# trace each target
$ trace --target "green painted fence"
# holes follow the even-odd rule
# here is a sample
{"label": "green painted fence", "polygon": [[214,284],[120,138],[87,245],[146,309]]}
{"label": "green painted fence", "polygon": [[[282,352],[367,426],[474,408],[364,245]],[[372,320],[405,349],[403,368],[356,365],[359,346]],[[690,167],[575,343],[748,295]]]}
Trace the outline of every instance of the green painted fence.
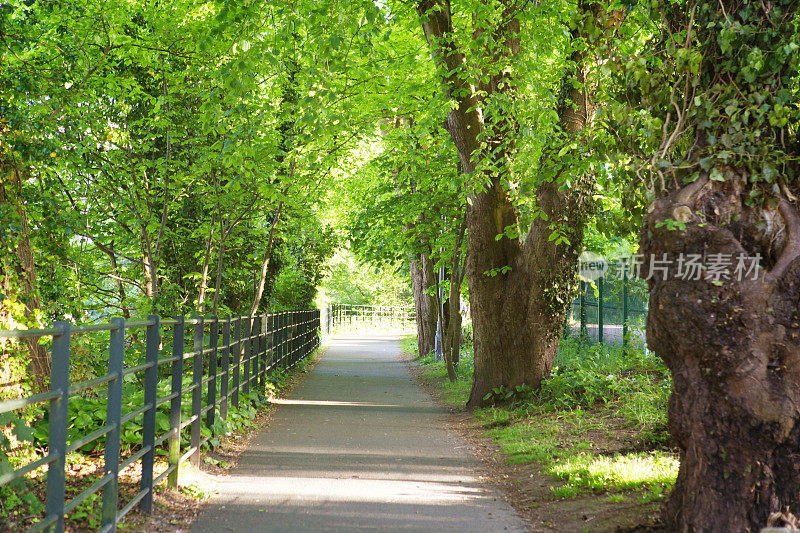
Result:
{"label": "green painted fence", "polygon": [[[172,487],[177,487],[179,465],[188,459],[198,466],[200,448],[210,437],[202,435],[201,426],[212,427],[216,417],[227,418],[229,404],[238,407],[241,393],[264,389],[268,374],[276,368],[291,368],[316,349],[320,342],[320,310],[302,310],[229,318],[179,318],[166,320],[154,315],[143,321],[127,322],[121,318],[112,319],[108,324],[76,327],[68,322],[56,322],[52,328],[40,330],[0,330],[0,339],[40,339],[50,337],[52,361],[50,390],[28,397],[0,402],[0,414],[22,411],[36,404],[48,402],[48,443],[45,455],[26,465],[0,475],[0,488],[47,464],[45,514],[29,531],[64,531],[64,518],[86,499],[102,490],[102,531],[115,531],[117,522],[137,505],[147,514],[152,510],[153,487],[164,480]],[[65,455],[104,437],[104,477],[70,500],[65,499]],[[71,383],[71,342],[76,336],[101,331],[109,332],[107,374],[86,381]],[[104,426],[88,434],[70,437],[68,427],[70,399],[85,391],[103,387],[107,408]],[[119,472],[141,460],[140,491],[120,508],[118,486]],[[128,457],[120,458],[120,438],[125,425],[141,415],[143,419],[142,441],[137,451]],[[144,402],[131,410],[123,410],[123,382],[133,374],[144,384]],[[126,366],[126,337],[144,332],[144,348],[137,364]],[[168,449],[168,468],[155,477],[153,467],[158,446]],[[168,403],[169,407],[169,428],[160,432],[156,422],[157,408]],[[158,376],[172,376],[170,393],[158,398]],[[182,418],[183,398],[191,394],[191,416]],[[181,447],[181,434],[188,429],[190,435],[188,448]],[[190,372],[192,385],[184,386],[185,377]]]}

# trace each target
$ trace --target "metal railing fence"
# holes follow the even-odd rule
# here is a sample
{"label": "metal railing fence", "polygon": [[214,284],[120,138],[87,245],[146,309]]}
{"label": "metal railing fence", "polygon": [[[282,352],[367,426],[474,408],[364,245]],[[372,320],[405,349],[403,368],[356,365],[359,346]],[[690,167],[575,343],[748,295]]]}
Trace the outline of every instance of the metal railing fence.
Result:
{"label": "metal railing fence", "polygon": [[631,341],[644,342],[644,323],[648,310],[647,297],[639,294],[631,294],[632,284],[641,282],[640,280],[618,279],[608,280],[601,277],[592,284],[581,280],[579,294],[574,301],[565,326],[565,334],[573,333],[571,324],[575,324],[580,335],[605,343],[629,345]]}
{"label": "metal railing fence", "polygon": [[394,328],[407,329],[414,327],[416,317],[415,308],[411,306],[384,306],[341,304],[333,303],[326,308],[324,319],[325,333],[338,328],[357,328],[390,329]]}
{"label": "metal railing fence", "polygon": [[[127,322],[121,318],[114,318],[107,324],[77,327],[67,322],[56,322],[52,328],[36,330],[0,330],[0,339],[52,338],[52,362],[50,390],[23,398],[0,402],[0,415],[49,401],[47,454],[33,462],[0,475],[0,488],[47,464],[45,513],[43,518],[26,531],[64,531],[64,517],[85,500],[102,489],[102,531],[115,531],[118,521],[138,504],[143,512],[151,513],[154,486],[166,479],[170,487],[177,487],[179,465],[187,460],[199,466],[199,449],[211,437],[202,435],[201,425],[211,428],[217,416],[227,420],[229,403],[238,408],[241,394],[264,389],[271,370],[291,368],[319,346],[320,310],[304,310],[225,318],[179,318],[166,320],[154,315],[143,321]],[[108,370],[105,375],[77,383],[70,383],[71,340],[77,335],[99,331],[110,332]],[[103,477],[70,501],[65,501],[65,455],[103,437],[105,441]],[[79,392],[107,385],[105,425],[91,433],[68,439],[69,403]],[[141,479],[138,493],[119,510],[118,477],[120,472],[141,459]],[[143,373],[144,404],[123,413],[123,384],[126,376]],[[142,416],[142,443],[135,453],[121,460],[120,437],[125,424]],[[140,363],[126,367],[126,332],[145,329],[144,348]],[[167,469],[154,478],[155,451],[160,445],[168,447]],[[159,435],[156,423],[157,408],[168,402],[169,406],[169,428]],[[170,394],[158,398],[159,373],[172,380]],[[183,397],[190,393],[191,397],[191,417],[182,419]],[[181,449],[181,431],[189,427],[189,449]],[[184,386],[184,375],[191,361],[191,386]],[[187,333],[187,326],[191,326],[191,339]]]}

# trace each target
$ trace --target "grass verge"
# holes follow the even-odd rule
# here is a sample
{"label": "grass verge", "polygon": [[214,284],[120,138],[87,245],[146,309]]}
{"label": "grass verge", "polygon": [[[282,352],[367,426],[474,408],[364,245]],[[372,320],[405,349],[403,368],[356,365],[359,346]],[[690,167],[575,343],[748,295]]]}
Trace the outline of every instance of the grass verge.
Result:
{"label": "grass verge", "polygon": [[[673,486],[678,468],[678,458],[671,448],[666,427],[666,408],[671,382],[668,371],[656,356],[633,349],[625,351],[620,347],[586,343],[577,338],[562,339],[550,378],[536,392],[523,387],[516,390],[495,389],[491,394],[496,402],[495,406],[475,410],[473,415],[481,432],[496,443],[506,464],[524,466],[524,477],[514,481],[521,485],[539,483],[543,487],[527,487],[528,493],[537,495],[528,506],[566,509],[579,504],[585,519],[590,521],[593,506],[602,507],[602,519],[592,525],[588,531],[614,530],[618,527],[654,522],[659,506]],[[435,387],[438,399],[454,409],[463,409],[471,387],[472,359],[470,346],[464,349],[454,384],[448,381],[445,365],[429,356],[418,357],[414,335],[401,340],[402,351],[414,356],[426,381]],[[614,517],[615,509],[634,515]]]}

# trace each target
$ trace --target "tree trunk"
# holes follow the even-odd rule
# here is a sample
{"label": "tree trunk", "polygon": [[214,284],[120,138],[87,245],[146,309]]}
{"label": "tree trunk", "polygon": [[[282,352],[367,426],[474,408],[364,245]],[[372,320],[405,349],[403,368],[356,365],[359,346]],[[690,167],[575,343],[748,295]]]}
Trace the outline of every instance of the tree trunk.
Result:
{"label": "tree trunk", "polygon": [[250,316],[254,316],[258,310],[265,286],[267,273],[269,268],[269,263],[274,237],[274,231],[280,219],[282,209],[284,204],[284,200],[280,200],[270,228],[266,249],[261,267],[259,280],[251,310]]}
{"label": "tree trunk", "polygon": [[441,287],[450,278],[449,273],[445,271],[442,279],[437,278],[437,298],[436,298],[438,318],[437,325],[441,332],[441,344],[442,354],[448,375],[448,379],[452,382],[456,381],[456,376],[454,363],[452,359],[452,353],[449,348],[448,341],[448,337],[451,333],[449,290],[447,295],[443,295],[442,301],[440,301],[438,296],[441,292]]}
{"label": "tree trunk", "polygon": [[[756,531],[766,524],[771,513],[786,510],[800,517],[800,334],[800,210],[784,200],[777,211],[757,213],[742,206],[739,191],[702,178],[699,186],[693,184],[656,201],[642,232],[641,249],[648,265],[650,256],[663,260],[664,253],[673,266],[665,281],[660,274],[650,280],[650,309],[647,321],[647,339],[650,349],[659,354],[673,373],[673,387],[669,405],[669,430],[682,452],[678,479],[665,511],[671,531]],[[729,254],[736,265],[740,254],[751,258],[760,251],[752,245],[773,239],[784,240],[783,249],[769,272],[757,271],[758,279],[731,279],[718,286],[705,274],[697,280],[683,280],[677,271],[679,256]],[[687,223],[685,231],[667,229],[666,218]],[[775,228],[768,234],[757,226],[757,220],[775,220]],[[738,214],[738,221],[726,227],[720,219]]]}
{"label": "tree trunk", "polygon": [[[0,264],[0,288],[8,301],[18,300],[24,303],[23,317],[30,322],[34,320],[36,313],[42,308],[38,289],[37,272],[30,240],[30,231],[23,199],[19,197],[22,181],[14,161],[0,150],[0,212],[5,211],[6,215],[14,218],[5,229],[5,236],[12,245],[13,254],[9,254]],[[35,391],[46,391],[50,376],[51,363],[50,356],[45,347],[39,344],[37,339],[27,339],[23,342],[29,354],[28,365]],[[18,322],[22,317],[14,317],[8,307],[0,300],[0,328],[10,327],[10,322]],[[24,376],[9,376],[3,371],[0,380],[4,383],[14,382]],[[0,132],[4,133],[4,126],[0,122]],[[0,364],[0,367],[7,368],[7,364]],[[29,324],[35,328],[39,324]],[[1,357],[0,363],[5,363]]]}
{"label": "tree trunk", "polygon": [[[485,130],[481,103],[494,97],[513,98],[514,84],[507,71],[487,76],[488,81],[474,84],[463,75],[465,56],[458,48],[453,28],[449,2],[442,0],[423,0],[417,5],[425,34],[442,77],[443,90],[459,104],[449,111],[446,126],[457,148],[463,171],[466,175],[482,172],[476,162],[489,161],[491,167],[501,169],[502,176],[494,171],[485,171],[486,188],[473,192],[467,220],[468,233],[466,272],[469,285],[475,349],[473,383],[467,406],[471,408],[486,404],[488,392],[497,387],[511,388],[524,384],[537,387],[549,374],[569,301],[587,212],[587,197],[592,188],[590,180],[575,175],[571,189],[563,190],[553,178],[540,185],[536,206],[548,216],[535,222],[524,242],[507,234],[507,228],[519,229],[517,210],[503,184],[508,176],[516,126],[509,117],[493,117],[493,134],[483,149],[479,141]],[[587,124],[591,114],[582,55],[576,51],[575,71],[567,74],[559,112],[562,129],[570,140]],[[476,34],[489,30],[499,44],[490,53],[494,59],[513,62],[520,51],[519,23],[513,2],[508,2],[500,28],[475,28]],[[560,224],[567,241],[550,240],[553,227]],[[479,99],[473,85],[479,85],[485,97]],[[578,37],[579,24],[572,35]]]}
{"label": "tree trunk", "polygon": [[221,281],[224,262],[225,242],[221,237],[218,246],[218,256],[214,295],[213,308],[213,315],[218,316],[218,310],[219,298],[221,287]]}
{"label": "tree trunk", "polygon": [[466,217],[457,233],[451,263],[450,287],[448,299],[449,313],[448,328],[445,343],[445,353],[449,354],[448,363],[453,366],[452,376],[448,368],[448,373],[452,381],[455,381],[455,366],[459,363],[462,334],[462,318],[460,313],[461,287],[463,280],[463,271],[461,260],[463,239],[466,229]]}
{"label": "tree trunk", "polygon": [[416,314],[418,349],[420,357],[428,354],[434,350],[437,318],[438,314],[435,295],[428,293],[436,287],[434,270],[432,260],[425,254],[421,254],[411,261],[411,275]]}
{"label": "tree trunk", "polygon": [[212,216],[209,232],[206,243],[206,247],[200,281],[197,306],[198,308],[198,312],[202,315],[204,308],[205,297],[207,289],[208,279],[208,274],[213,246],[213,237],[215,226],[214,214]]}
{"label": "tree trunk", "polygon": [[[654,175],[662,171],[658,198],[652,203],[640,235],[641,277],[649,278],[650,300],[647,328],[647,344],[669,367],[673,380],[668,416],[669,431],[680,449],[680,467],[676,484],[665,507],[665,522],[671,532],[718,531],[758,532],[763,526],[792,524],[800,514],[800,210],[798,206],[800,145],[795,136],[800,118],[796,108],[787,123],[758,114],[749,119],[726,111],[726,106],[757,102],[761,109],[778,108],[797,83],[797,53],[787,54],[784,45],[795,37],[797,2],[778,1],[767,4],[722,0],[702,4],[689,12],[685,6],[668,12],[679,33],[685,30],[704,58],[701,71],[674,84],[686,95],[676,94],[677,128],[690,131],[689,150],[676,164],[654,166]],[[750,60],[740,50],[763,50],[773,61],[754,78],[749,76]],[[720,28],[746,23],[747,31],[731,32],[731,41],[720,40]],[[690,269],[688,259],[698,259],[703,269]],[[763,172],[771,168],[779,169],[773,179]],[[674,149],[662,143],[662,155]],[[695,181],[683,179],[696,170]],[[681,124],[682,117],[691,117],[691,123]]]}
{"label": "tree trunk", "polygon": [[114,248],[114,241],[111,241],[107,246],[92,237],[92,241],[96,247],[107,255],[112,268],[111,271],[115,279],[118,297],[120,302],[119,306],[125,319],[130,319],[130,309],[125,305],[126,293],[120,270],[118,264],[117,254]]}
{"label": "tree trunk", "polygon": [[423,294],[424,288],[421,265],[418,256],[410,260],[410,273],[415,311],[415,319],[417,332],[418,350],[418,354],[421,356],[425,354],[423,350],[425,345],[423,341],[425,333],[424,329],[423,310]]}
{"label": "tree trunk", "polygon": [[143,225],[140,230],[141,238],[142,263],[144,279],[145,295],[151,302],[153,302],[157,291],[157,279],[149,242],[149,238],[146,234],[146,229]]}
{"label": "tree trunk", "polygon": [[114,242],[112,241],[108,247],[108,255],[112,269],[112,272],[116,278],[117,291],[123,316],[126,320],[130,318],[130,309],[125,305],[126,293],[122,277],[118,265],[117,257],[114,248]]}

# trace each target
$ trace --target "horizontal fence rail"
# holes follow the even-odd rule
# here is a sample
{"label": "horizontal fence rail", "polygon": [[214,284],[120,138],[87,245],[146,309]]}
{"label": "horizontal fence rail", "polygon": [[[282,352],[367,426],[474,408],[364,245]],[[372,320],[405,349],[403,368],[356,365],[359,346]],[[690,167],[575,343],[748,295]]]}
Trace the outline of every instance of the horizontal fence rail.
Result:
{"label": "horizontal fence rail", "polygon": [[341,304],[331,304],[324,311],[324,331],[328,333],[335,329],[344,328],[395,329],[408,329],[414,325],[416,317],[415,308],[411,306],[384,306]]}
{"label": "horizontal fence rail", "polygon": [[[115,531],[118,521],[137,505],[146,513],[152,512],[153,486],[165,480],[170,487],[178,487],[178,465],[187,460],[199,466],[199,450],[211,437],[202,428],[212,428],[217,418],[227,420],[229,405],[239,408],[241,395],[264,391],[269,374],[275,370],[291,368],[320,346],[320,310],[301,310],[228,318],[178,318],[166,320],[154,315],[145,321],[127,322],[121,318],[112,319],[108,324],[75,327],[68,322],[56,322],[51,329],[0,331],[0,339],[51,338],[52,361],[50,390],[24,398],[0,402],[0,415],[47,402],[47,447],[44,456],[24,466],[0,474],[0,488],[47,465],[45,517],[27,531],[64,531],[64,517],[87,499],[102,490],[102,531]],[[67,454],[105,437],[104,472],[100,480],[69,501],[65,499],[65,461]],[[73,384],[70,379],[71,342],[78,334],[109,331],[107,374]],[[69,405],[81,392],[105,386],[106,413],[104,426],[88,434],[77,436],[69,431]],[[119,472],[141,460],[141,477],[138,493],[120,507],[118,488]],[[120,438],[126,423],[142,416],[142,439],[134,453],[126,458],[120,455]],[[138,379],[144,391],[142,404],[123,407],[123,385],[131,379]],[[132,335],[144,340],[138,361],[132,363],[126,353]],[[155,451],[164,446],[168,454],[167,469],[154,476]],[[159,397],[159,376],[170,382],[169,393]],[[191,415],[185,419],[182,410],[186,395],[191,396]],[[156,424],[160,406],[169,413],[168,423]],[[182,444],[181,438],[189,428],[188,448]]]}

